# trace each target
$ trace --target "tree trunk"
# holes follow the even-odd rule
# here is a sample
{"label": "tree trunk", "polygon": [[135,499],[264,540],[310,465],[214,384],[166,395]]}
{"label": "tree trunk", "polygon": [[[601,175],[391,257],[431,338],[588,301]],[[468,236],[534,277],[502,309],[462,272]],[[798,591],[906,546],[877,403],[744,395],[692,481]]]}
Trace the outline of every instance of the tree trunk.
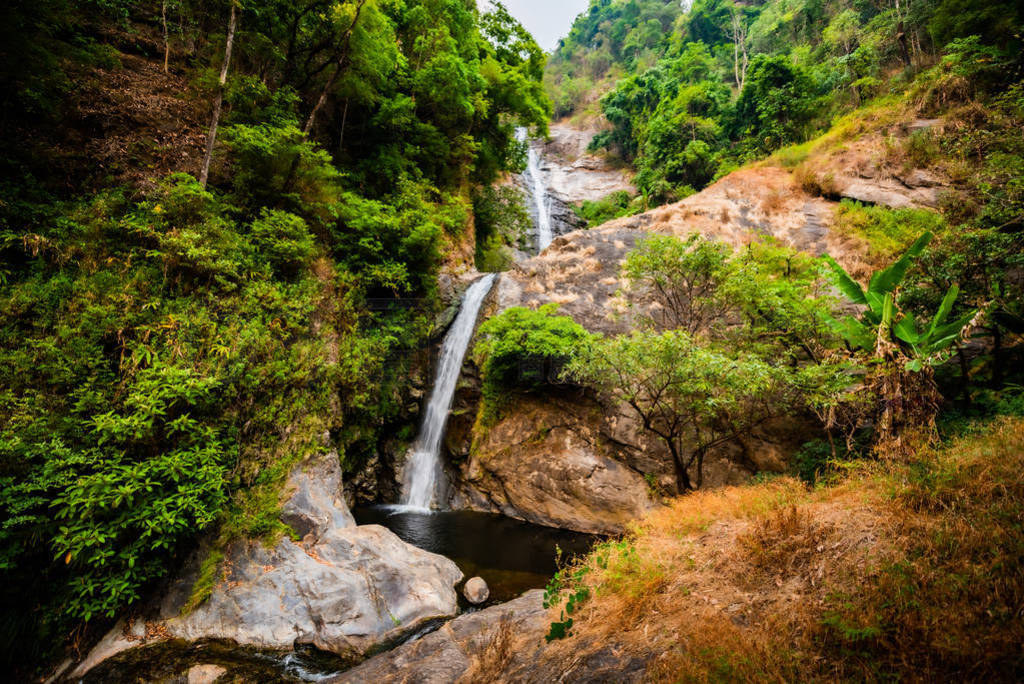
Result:
{"label": "tree trunk", "polygon": [[224,59],[220,73],[218,90],[215,98],[213,111],[206,149],[199,181],[204,189],[207,185],[209,172],[223,100],[223,96],[228,73],[237,23],[236,4],[232,1],[231,5]]}
{"label": "tree trunk", "polygon": [[912,65],[909,49],[908,49],[906,33],[904,31],[904,26],[902,21],[897,24],[897,30],[896,39],[900,46],[901,56],[905,67],[908,68]]}
{"label": "tree trunk", "polygon": [[338,153],[340,156],[343,150],[344,137],[347,120],[347,114],[349,106],[349,98],[346,98],[343,110],[343,114],[339,136],[338,149]]}
{"label": "tree trunk", "polygon": [[162,13],[161,15],[163,35],[165,47],[164,64],[164,72],[169,73],[169,51],[170,53],[168,31],[166,14],[167,8],[167,0],[163,0],[161,7]]}
{"label": "tree trunk", "polygon": [[969,407],[971,403],[968,372],[969,373],[967,360],[962,346],[958,343],[956,347],[960,370],[960,380],[962,400],[965,407]]}
{"label": "tree trunk", "polygon": [[359,0],[352,22],[344,34],[343,41],[338,57],[336,69],[322,91],[310,114],[302,131],[308,134],[313,127],[316,117],[337,81],[347,66],[351,36],[356,26],[366,0]]}
{"label": "tree trunk", "polygon": [[683,494],[693,489],[690,479],[685,466],[682,462],[676,446],[672,441],[666,440],[672,457],[678,494]]}
{"label": "tree trunk", "polygon": [[1002,336],[1002,332],[998,323],[992,326],[993,336],[993,364],[991,382],[992,388],[999,389],[1003,386],[1004,372],[1004,366]]}

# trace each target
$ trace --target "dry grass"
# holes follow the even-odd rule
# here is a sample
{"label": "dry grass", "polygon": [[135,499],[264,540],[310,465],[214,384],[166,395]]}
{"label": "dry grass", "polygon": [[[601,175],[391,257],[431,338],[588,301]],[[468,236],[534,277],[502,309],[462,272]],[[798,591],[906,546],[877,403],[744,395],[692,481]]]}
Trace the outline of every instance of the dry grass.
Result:
{"label": "dry grass", "polygon": [[499,624],[495,630],[489,642],[472,660],[465,673],[458,680],[459,684],[474,684],[482,682],[495,683],[506,681],[504,675],[513,659],[514,653],[514,633],[512,620],[507,615]]}
{"label": "dry grass", "polygon": [[577,613],[573,637],[551,644],[542,655],[546,673],[593,653],[646,654],[646,679],[656,681],[832,681],[839,679],[945,679],[1016,681],[1024,672],[1024,419],[1007,419],[936,452],[919,453],[911,466],[880,460],[855,467],[844,482],[811,492],[790,478],[687,496],[638,523],[624,539],[603,544],[575,569],[592,596]]}
{"label": "dry grass", "polygon": [[810,195],[831,199],[838,197],[840,192],[835,180],[834,175],[830,172],[820,173],[814,169],[810,162],[803,162],[793,170],[794,180],[803,191]]}

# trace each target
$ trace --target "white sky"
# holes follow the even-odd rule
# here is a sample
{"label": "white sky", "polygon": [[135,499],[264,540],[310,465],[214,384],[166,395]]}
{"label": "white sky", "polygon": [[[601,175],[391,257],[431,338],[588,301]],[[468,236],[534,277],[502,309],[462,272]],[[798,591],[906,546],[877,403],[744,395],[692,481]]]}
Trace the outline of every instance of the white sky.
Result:
{"label": "white sky", "polygon": [[[566,36],[576,16],[588,7],[588,0],[502,0],[509,12],[523,24],[532,34],[542,49],[549,52],[554,51],[559,39]],[[490,4],[488,0],[477,0],[478,5],[484,10]]]}

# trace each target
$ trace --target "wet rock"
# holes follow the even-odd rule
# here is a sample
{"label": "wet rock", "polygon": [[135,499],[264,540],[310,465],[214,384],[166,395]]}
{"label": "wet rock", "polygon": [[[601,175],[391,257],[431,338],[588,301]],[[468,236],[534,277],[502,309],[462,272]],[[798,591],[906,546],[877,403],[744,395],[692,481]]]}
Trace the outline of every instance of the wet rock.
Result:
{"label": "wet rock", "polygon": [[463,594],[470,603],[477,605],[484,603],[488,599],[490,592],[486,582],[480,577],[473,577],[466,582],[463,589]]}
{"label": "wet rock", "polygon": [[269,548],[259,541],[237,542],[227,550],[222,578],[206,601],[192,613],[180,615],[188,592],[169,588],[161,605],[151,607],[143,619],[130,626],[122,623],[109,633],[71,676],[78,677],[103,660],[122,651],[171,637],[191,642],[222,640],[248,647],[285,651],[306,643],[347,658],[363,658],[368,651],[390,643],[436,619],[454,616],[458,610],[455,587],[463,575],[452,561],[409,545],[382,526],[356,526],[341,497],[341,476],[336,455],[330,453],[316,457],[293,470],[288,481],[293,493],[284,506],[283,518],[305,537],[299,543],[285,537]]}
{"label": "wet rock", "polygon": [[223,675],[227,672],[226,668],[221,667],[213,664],[202,664],[194,666],[187,671],[187,684],[213,684]]}

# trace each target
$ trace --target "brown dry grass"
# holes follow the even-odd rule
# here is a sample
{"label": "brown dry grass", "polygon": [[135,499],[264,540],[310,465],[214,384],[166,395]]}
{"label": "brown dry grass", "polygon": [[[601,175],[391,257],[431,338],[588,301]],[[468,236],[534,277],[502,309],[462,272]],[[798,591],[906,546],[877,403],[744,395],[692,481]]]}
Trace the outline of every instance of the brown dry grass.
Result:
{"label": "brown dry grass", "polygon": [[911,466],[879,461],[858,465],[842,483],[812,491],[790,478],[687,496],[645,518],[623,539],[601,545],[576,569],[592,596],[577,613],[573,636],[544,650],[544,672],[557,673],[564,664],[598,652],[647,654],[646,679],[654,681],[772,681],[903,678],[1014,681],[1024,674],[1024,440],[1024,419],[1007,419],[934,453],[919,453]]}
{"label": "brown dry grass", "polygon": [[471,661],[470,665],[459,680],[459,684],[475,684],[481,682],[495,683],[507,681],[504,675],[514,656],[514,632],[511,620],[507,615],[499,624],[488,642]]}

